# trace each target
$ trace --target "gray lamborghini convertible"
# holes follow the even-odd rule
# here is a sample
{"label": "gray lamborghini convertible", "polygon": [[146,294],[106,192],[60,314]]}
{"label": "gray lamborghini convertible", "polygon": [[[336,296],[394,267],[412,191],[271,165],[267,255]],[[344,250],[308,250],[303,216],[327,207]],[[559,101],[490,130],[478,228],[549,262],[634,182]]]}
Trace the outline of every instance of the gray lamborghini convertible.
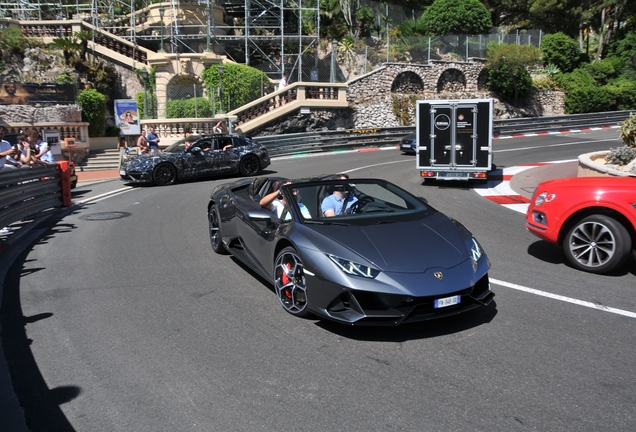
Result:
{"label": "gray lamborghini convertible", "polygon": [[[277,297],[285,310],[296,316],[314,315],[347,324],[395,325],[451,315],[489,304],[493,298],[488,275],[490,263],[479,243],[462,224],[434,209],[427,202],[386,181],[377,179],[358,179],[338,180],[328,177],[293,180],[271,177],[261,177],[241,180],[215,187],[208,205],[209,233],[213,250],[221,254],[229,252],[274,285]],[[258,205],[261,198],[276,190],[281,203],[279,217]],[[338,200],[342,208],[336,212],[325,212],[325,207]]]}

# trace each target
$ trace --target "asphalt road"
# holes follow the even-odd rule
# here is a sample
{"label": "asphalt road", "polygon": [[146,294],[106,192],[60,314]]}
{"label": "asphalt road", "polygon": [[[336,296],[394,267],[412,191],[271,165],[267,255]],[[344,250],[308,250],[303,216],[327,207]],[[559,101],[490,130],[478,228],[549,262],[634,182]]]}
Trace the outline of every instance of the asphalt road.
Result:
{"label": "asphalt road", "polygon": [[[206,206],[211,188],[227,179],[190,182],[167,187],[126,188],[119,180],[79,187],[73,195],[76,202],[122,188],[121,192],[92,201],[42,228],[9,272],[2,311],[14,313],[12,328],[3,327],[3,340],[17,389],[32,431],[283,431],[422,431],[563,431],[634,430],[636,426],[636,375],[633,370],[636,341],[636,318],[584,306],[588,302],[635,314],[635,260],[611,276],[585,274],[568,266],[556,248],[535,238],[524,229],[524,216],[486,200],[464,183],[423,184],[415,167],[415,158],[395,151],[354,152],[315,157],[276,159],[266,173],[292,177],[346,171],[353,176],[382,177],[428,199],[431,205],[463,222],[479,239],[491,259],[495,306],[453,318],[395,328],[354,328],[313,319],[298,319],[282,311],[271,286],[230,257],[215,256],[209,245]],[[496,140],[495,161],[499,168],[545,161],[574,159],[578,154],[620,146],[616,129],[593,133]]]}

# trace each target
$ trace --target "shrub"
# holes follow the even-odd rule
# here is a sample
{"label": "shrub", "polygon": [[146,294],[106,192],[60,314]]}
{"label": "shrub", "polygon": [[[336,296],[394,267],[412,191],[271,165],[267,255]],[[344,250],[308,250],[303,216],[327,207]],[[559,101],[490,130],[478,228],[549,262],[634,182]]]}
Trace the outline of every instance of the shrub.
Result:
{"label": "shrub", "polygon": [[198,98],[176,99],[168,101],[166,108],[166,112],[167,118],[179,118],[212,117],[213,115],[212,106],[209,100],[199,96]]}
{"label": "shrub", "polygon": [[611,89],[606,87],[585,86],[568,91],[565,98],[565,109],[569,114],[611,111],[614,107],[614,93]]}
{"label": "shrub", "polygon": [[578,67],[580,59],[580,50],[577,42],[563,33],[559,32],[554,34],[544,36],[541,42],[540,48],[543,54],[543,58],[544,64],[553,64],[559,68],[562,72],[569,72]]}
{"label": "shrub", "polygon": [[532,81],[532,85],[536,90],[541,91],[553,91],[559,89],[554,79],[550,77],[543,77],[541,78],[537,78]]}
{"label": "shrub", "polygon": [[613,164],[622,166],[627,165],[636,158],[636,148],[627,146],[623,146],[616,149],[610,149],[610,152],[607,154],[605,159],[607,164]]}
{"label": "shrub", "polygon": [[588,72],[598,85],[605,85],[612,79],[618,77],[619,73],[617,73],[616,66],[620,66],[620,59],[613,60],[611,59],[603,59],[584,65],[584,69]]}
{"label": "shrub", "polygon": [[636,114],[631,114],[625,121],[620,124],[620,137],[627,147],[636,148]]}
{"label": "shrub", "polygon": [[587,86],[592,86],[596,85],[595,81],[587,69],[580,68],[568,73],[558,74],[553,78],[556,82],[558,87],[566,93],[574,89]]}
{"label": "shrub", "polygon": [[636,81],[629,80],[625,79],[620,80],[615,82],[610,86],[614,92],[617,102],[617,110],[631,110],[636,109]]}
{"label": "shrub", "polygon": [[4,56],[4,54],[8,54],[23,55],[26,43],[26,39],[23,35],[20,29],[12,28],[7,28],[0,31],[0,50]]}
{"label": "shrub", "polygon": [[106,117],[106,97],[101,93],[93,89],[81,91],[78,97],[78,103],[82,108],[82,120],[89,123],[88,129],[89,137],[95,137],[102,136],[105,127]]}
{"label": "shrub", "polygon": [[120,127],[116,125],[106,127],[104,135],[107,137],[115,137],[120,135],[121,131]]}
{"label": "shrub", "polygon": [[515,85],[516,83],[517,97],[523,99],[529,94],[532,87],[532,79],[527,69],[523,68],[520,69],[515,83],[509,71],[508,65],[504,64],[497,68],[489,71],[488,76],[488,87],[505,99],[512,101],[515,99]]}

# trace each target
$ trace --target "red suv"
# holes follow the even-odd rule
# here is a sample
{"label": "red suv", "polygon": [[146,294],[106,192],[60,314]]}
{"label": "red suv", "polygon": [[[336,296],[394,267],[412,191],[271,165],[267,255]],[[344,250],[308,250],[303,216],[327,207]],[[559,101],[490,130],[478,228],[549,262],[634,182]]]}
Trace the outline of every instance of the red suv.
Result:
{"label": "red suv", "polygon": [[636,246],[636,177],[607,177],[583,177],[556,179],[544,182],[538,185],[526,214],[526,228],[537,237],[560,246],[571,264],[578,269],[594,273],[608,273],[622,265]]}

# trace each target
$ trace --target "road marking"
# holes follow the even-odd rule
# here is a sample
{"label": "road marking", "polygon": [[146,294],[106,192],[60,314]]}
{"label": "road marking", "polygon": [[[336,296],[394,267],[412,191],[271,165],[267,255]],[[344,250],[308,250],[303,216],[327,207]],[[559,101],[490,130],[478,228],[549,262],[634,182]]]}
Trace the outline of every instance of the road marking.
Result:
{"label": "road marking", "polygon": [[[573,145],[586,144],[598,142],[607,142],[607,139],[601,139],[597,140],[582,141],[576,142],[561,143],[546,145],[519,147],[508,149],[493,150],[493,153],[511,152],[528,150],[539,149],[554,147],[570,146]],[[512,136],[508,138],[513,138]]]}
{"label": "road marking", "polygon": [[91,202],[98,202],[107,198],[127,192],[135,188],[128,186],[108,192],[92,197],[77,201],[74,202],[75,205],[82,205]]}
{"label": "road marking", "polygon": [[505,287],[528,293],[553,299],[573,304],[598,310],[632,318],[636,318],[636,313],[615,308],[606,306],[599,304],[580,300],[531,288],[491,278],[489,282]]}

